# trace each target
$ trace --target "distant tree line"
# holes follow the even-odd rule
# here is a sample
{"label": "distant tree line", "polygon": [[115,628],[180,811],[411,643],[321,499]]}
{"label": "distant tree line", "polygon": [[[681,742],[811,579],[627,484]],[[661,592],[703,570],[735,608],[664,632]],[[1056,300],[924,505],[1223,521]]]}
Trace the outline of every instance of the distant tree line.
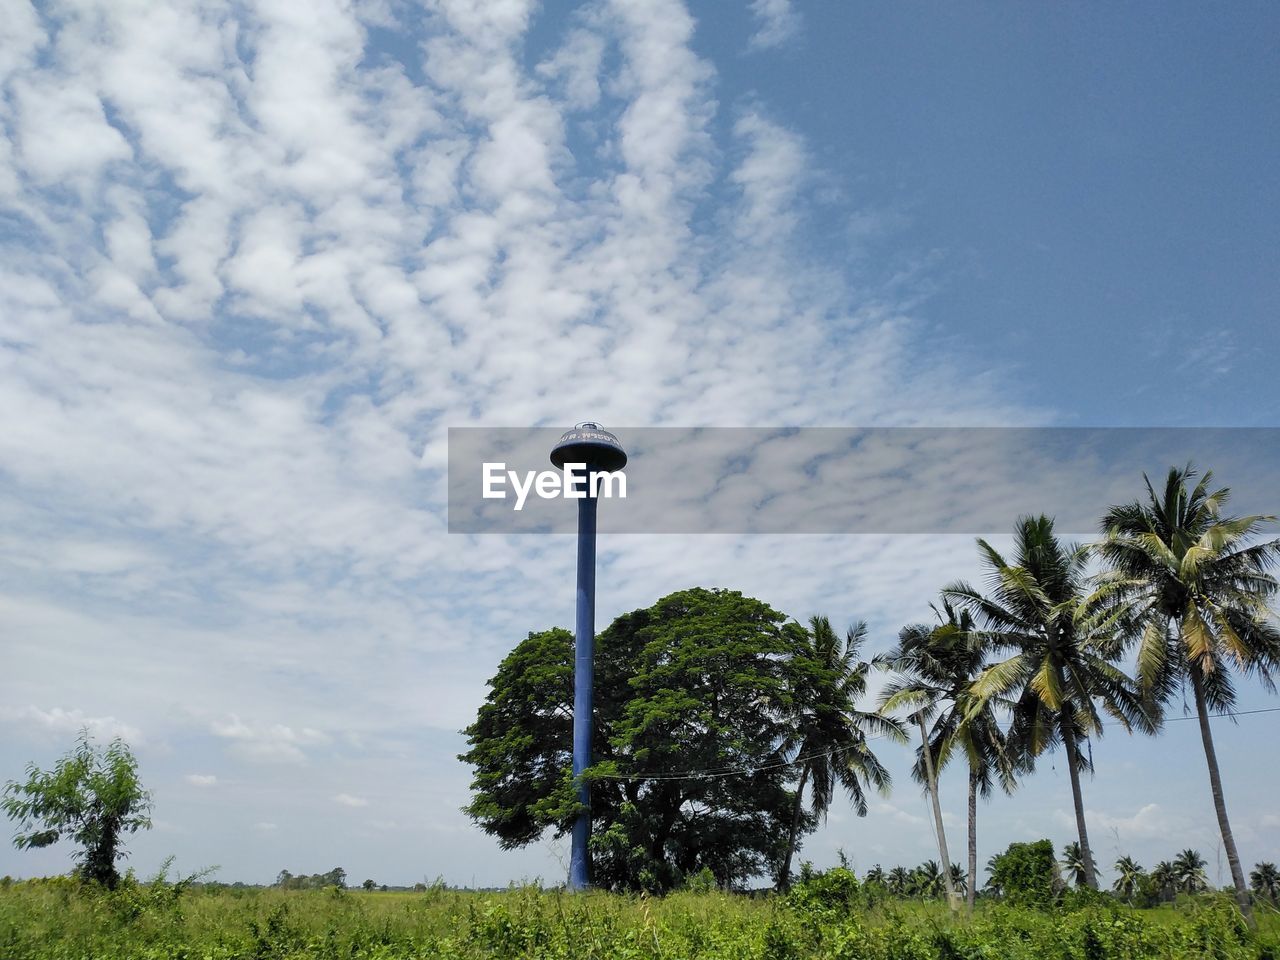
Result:
{"label": "distant tree line", "polygon": [[278,874],[275,884],[277,888],[294,890],[307,889],[318,889],[326,887],[346,888],[346,871],[340,867],[336,867],[326,873],[320,873],[308,875],[296,875],[287,870],[283,870]]}

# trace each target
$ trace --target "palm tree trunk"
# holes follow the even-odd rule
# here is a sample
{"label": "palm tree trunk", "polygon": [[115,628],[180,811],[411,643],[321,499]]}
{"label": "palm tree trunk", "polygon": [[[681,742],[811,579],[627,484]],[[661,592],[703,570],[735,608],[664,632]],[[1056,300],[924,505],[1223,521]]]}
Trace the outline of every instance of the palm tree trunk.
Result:
{"label": "palm tree trunk", "polygon": [[786,857],[779,875],[778,886],[779,890],[786,890],[789,885],[789,877],[790,867],[796,844],[799,821],[801,816],[803,792],[810,772],[807,763],[803,770],[797,789]]}
{"label": "palm tree trunk", "polygon": [[1064,713],[1061,723],[1061,727],[1067,754],[1067,759],[1073,796],[1078,833],[1086,884],[1091,889],[1098,890],[1097,874],[1087,834],[1080,781],[1075,735],[1069,719]]}
{"label": "palm tree trunk", "polygon": [[927,730],[922,712],[917,717],[921,731],[923,752],[926,774],[935,822],[940,855],[942,862],[942,869],[944,889],[950,908],[955,911],[958,906],[956,893],[950,874],[950,863],[940,806],[938,786],[933,764]]}
{"label": "palm tree trunk", "polygon": [[969,777],[968,806],[968,855],[967,904],[969,912],[973,911],[976,901],[977,849],[977,833],[976,824],[978,779],[976,771],[971,767]]}
{"label": "palm tree trunk", "polygon": [[1203,746],[1209,771],[1212,796],[1223,843],[1230,867],[1238,904],[1250,928],[1257,928],[1252,912],[1249,890],[1245,883],[1245,879],[1228,817],[1218,764],[1210,726],[1201,668],[1195,663],[1191,663],[1190,670]]}

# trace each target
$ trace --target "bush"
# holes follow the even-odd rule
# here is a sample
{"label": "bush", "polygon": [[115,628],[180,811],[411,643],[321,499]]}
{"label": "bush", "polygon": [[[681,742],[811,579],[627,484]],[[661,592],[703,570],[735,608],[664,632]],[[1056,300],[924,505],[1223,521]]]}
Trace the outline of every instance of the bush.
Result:
{"label": "bush", "polygon": [[835,867],[824,872],[814,872],[806,863],[801,871],[799,879],[785,898],[786,903],[801,914],[816,920],[826,919],[830,920],[846,917],[859,908],[867,905],[859,882],[854,873],[845,867]]}
{"label": "bush", "polygon": [[1048,839],[1029,843],[1011,843],[1005,852],[991,858],[989,886],[1009,904],[1045,908],[1052,904],[1063,888],[1052,844]]}

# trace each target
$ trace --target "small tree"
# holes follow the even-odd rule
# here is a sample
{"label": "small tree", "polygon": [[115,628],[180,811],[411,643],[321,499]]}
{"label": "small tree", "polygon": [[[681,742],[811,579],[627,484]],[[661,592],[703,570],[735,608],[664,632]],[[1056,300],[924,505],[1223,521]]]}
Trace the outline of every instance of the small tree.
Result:
{"label": "small tree", "polygon": [[377,885],[375,881],[371,879],[366,879],[362,885],[362,889],[366,891],[372,891],[376,889]]}
{"label": "small tree", "polygon": [[989,886],[1011,904],[1044,907],[1051,904],[1063,887],[1052,844],[1048,839],[1030,843],[1011,843],[1004,853],[992,857],[988,864],[990,872]]}
{"label": "small tree", "polygon": [[20,824],[13,843],[20,849],[47,847],[66,837],[81,846],[76,872],[81,878],[114,887],[119,878],[115,862],[127,855],[121,847],[121,837],[150,827],[151,795],[141,787],[137,774],[137,762],[126,743],[117,738],[104,749],[95,746],[87,730],[82,730],[73,749],[48,773],[29,763],[26,782],[8,781],[1,803],[7,815]]}

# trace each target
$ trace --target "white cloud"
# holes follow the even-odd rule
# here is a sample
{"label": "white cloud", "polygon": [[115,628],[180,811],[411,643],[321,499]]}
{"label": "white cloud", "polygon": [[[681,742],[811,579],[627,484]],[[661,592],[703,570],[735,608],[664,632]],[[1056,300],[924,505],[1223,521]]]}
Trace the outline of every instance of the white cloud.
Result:
{"label": "white cloud", "polygon": [[99,174],[106,163],[130,159],[132,151],[123,135],[107,121],[102,102],[95,92],[77,84],[73,79],[37,74],[33,78],[14,81],[13,85],[18,113],[18,153],[24,173],[42,184],[47,185]]}
{"label": "white cloud", "polygon": [[305,763],[307,758],[304,747],[325,744],[331,739],[325,734],[312,728],[295,728],[282,724],[266,724],[254,726],[244,723],[238,716],[232,715],[229,720],[213,722],[210,732],[219,737],[233,741],[231,748],[233,753],[249,761],[264,763]]}
{"label": "white cloud", "polygon": [[139,729],[112,716],[88,716],[83,710],[54,707],[47,710],[30,705],[24,708],[0,707],[0,720],[43,733],[63,736],[77,734],[85,728],[94,739],[107,740],[119,738],[132,746],[138,746],[144,739]]}
{"label": "white cloud", "polygon": [[183,779],[188,783],[194,786],[201,787],[211,787],[217,784],[217,779],[216,775],[206,774],[189,774]]}
{"label": "white cloud", "polygon": [[794,6],[793,0],[752,0],[750,7],[751,13],[756,22],[756,28],[748,43],[749,50],[762,50],[775,48],[783,45],[798,35],[801,27],[801,18]]}
{"label": "white cloud", "polygon": [[334,802],[340,805],[353,808],[361,808],[369,805],[369,801],[365,798],[351,795],[347,793],[339,793],[333,797]]}
{"label": "white cloud", "polygon": [[[996,422],[1027,415],[982,386],[981,372],[920,356],[910,279],[849,285],[835,264],[815,263],[794,248],[814,160],[802,137],[762,108],[718,103],[715,67],[693,48],[694,20],[682,3],[593,2],[538,67],[526,61],[527,2],[440,2],[393,25],[414,39],[406,64],[371,48],[366,4],[82,4],[18,11],[1,26],[0,69],[11,71],[0,186],[22,230],[7,237],[0,287],[0,528],[6,703],[83,703],[84,710],[26,708],[6,715],[25,740],[87,724],[104,736],[192,737],[216,770],[223,752],[262,766],[233,780],[244,811],[262,790],[283,817],[360,779],[326,780],[329,765],[420,754],[406,739],[428,735],[443,758],[426,785],[446,831],[458,834],[468,775],[452,756],[498,659],[526,630],[570,617],[573,553],[557,538],[467,540],[445,534],[441,468],[450,424],[570,423],[589,413],[611,424]],[[601,620],[692,583],[719,582],[763,596],[790,613],[880,618],[883,640],[972,554],[967,537],[926,544],[882,538],[636,538],[602,544]],[[795,19],[787,4],[755,4],[764,37]],[[377,797],[398,796],[411,763],[383,769]],[[715,118],[736,117],[725,139]]]}
{"label": "white cloud", "polygon": [[1185,818],[1170,814],[1157,803],[1150,803],[1143,806],[1130,816],[1116,815],[1100,811],[1088,810],[1089,819],[1106,829],[1116,831],[1121,839],[1144,838],[1174,835],[1185,832],[1189,824]]}

